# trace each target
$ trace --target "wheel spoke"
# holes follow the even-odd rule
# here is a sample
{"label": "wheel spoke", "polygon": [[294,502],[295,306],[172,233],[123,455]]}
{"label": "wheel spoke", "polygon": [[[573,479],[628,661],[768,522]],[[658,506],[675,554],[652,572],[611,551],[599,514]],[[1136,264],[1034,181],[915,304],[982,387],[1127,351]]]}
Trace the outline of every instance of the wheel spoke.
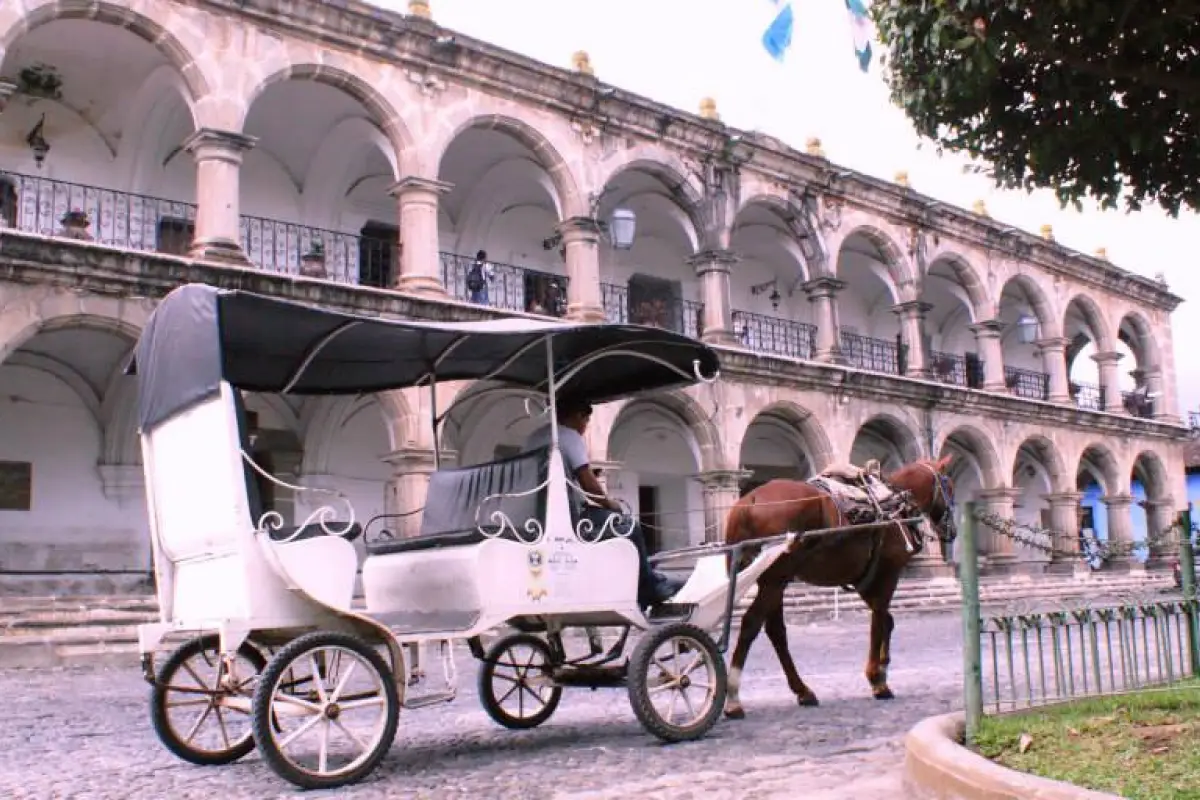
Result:
{"label": "wheel spoke", "polygon": [[683,701],[689,716],[689,722],[695,720],[697,716],[695,709],[693,706],[687,693],[687,688],[681,686],[679,689],[679,694]]}
{"label": "wheel spoke", "polygon": [[190,743],[197,733],[214,707],[210,703],[195,722],[184,739],[185,742]]}
{"label": "wheel spoke", "polygon": [[316,714],[279,742],[279,747],[281,751],[285,749],[293,742],[301,736],[309,731],[318,723],[324,719],[323,715]]}
{"label": "wheel spoke", "polygon": [[351,661],[349,665],[338,684],[329,698],[329,702],[336,703],[342,692],[345,688],[358,665],[358,661]]}
{"label": "wheel spoke", "polygon": [[331,721],[344,735],[358,745],[364,753],[369,749],[369,745],[363,741],[356,733],[350,730],[344,725],[340,719],[335,719]]}
{"label": "wheel spoke", "polygon": [[199,698],[169,702],[165,704],[167,708],[177,708],[190,707],[200,705],[211,705],[211,700],[206,697],[204,698]]}
{"label": "wheel spoke", "polygon": [[318,772],[322,774],[328,772],[329,738],[330,730],[331,726],[328,719],[323,719],[324,724],[321,726],[321,730],[318,749]]}
{"label": "wheel spoke", "polygon": [[231,745],[226,725],[223,716],[221,707],[215,705],[214,710],[218,723],[224,745],[226,749],[229,749]]}
{"label": "wheel spoke", "polygon": [[314,652],[310,658],[313,673],[312,675],[319,701],[323,705],[329,702],[325,684],[326,677],[318,662],[317,656]]}
{"label": "wheel spoke", "polygon": [[339,707],[344,711],[381,706],[385,704],[386,700],[382,693],[381,691],[374,696],[360,699],[343,703],[339,703]]}
{"label": "wheel spoke", "polygon": [[188,662],[185,661],[182,665],[183,669],[196,681],[198,687],[206,691],[210,692],[216,687],[209,687],[205,682],[195,671]]}

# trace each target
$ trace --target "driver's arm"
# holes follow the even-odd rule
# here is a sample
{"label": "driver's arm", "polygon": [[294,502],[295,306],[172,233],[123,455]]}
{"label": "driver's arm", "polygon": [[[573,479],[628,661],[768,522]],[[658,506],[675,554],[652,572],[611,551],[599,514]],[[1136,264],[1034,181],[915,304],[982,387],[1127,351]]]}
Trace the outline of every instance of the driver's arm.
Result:
{"label": "driver's arm", "polygon": [[586,464],[575,472],[575,478],[578,485],[590,495],[589,500],[610,510],[620,512],[621,508],[617,502],[608,497],[589,465]]}
{"label": "driver's arm", "polygon": [[590,466],[586,443],[580,433],[565,427],[559,431],[559,443],[565,466],[576,482],[589,496],[591,502],[618,513],[621,509],[618,503],[608,497]]}

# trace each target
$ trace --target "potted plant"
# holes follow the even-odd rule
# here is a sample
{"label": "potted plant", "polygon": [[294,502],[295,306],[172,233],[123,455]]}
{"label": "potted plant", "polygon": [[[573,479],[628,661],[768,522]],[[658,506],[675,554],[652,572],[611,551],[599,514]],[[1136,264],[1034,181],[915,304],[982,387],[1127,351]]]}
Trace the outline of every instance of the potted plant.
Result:
{"label": "potted plant", "polygon": [[300,272],[303,277],[326,278],[324,245],[322,241],[314,239],[311,244],[309,252],[302,256]]}
{"label": "potted plant", "polygon": [[86,211],[78,209],[71,209],[64,214],[60,221],[62,226],[62,235],[68,238],[83,240],[89,240],[93,237],[87,232],[90,225],[90,218]]}

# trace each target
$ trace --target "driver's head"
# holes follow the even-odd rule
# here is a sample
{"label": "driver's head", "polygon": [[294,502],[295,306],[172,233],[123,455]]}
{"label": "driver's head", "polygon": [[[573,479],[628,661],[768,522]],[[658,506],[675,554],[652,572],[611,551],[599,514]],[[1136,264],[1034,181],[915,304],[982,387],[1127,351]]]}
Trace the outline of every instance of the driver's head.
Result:
{"label": "driver's head", "polygon": [[580,396],[560,396],[557,400],[557,420],[560,425],[574,429],[582,435],[585,431],[593,411],[592,403]]}

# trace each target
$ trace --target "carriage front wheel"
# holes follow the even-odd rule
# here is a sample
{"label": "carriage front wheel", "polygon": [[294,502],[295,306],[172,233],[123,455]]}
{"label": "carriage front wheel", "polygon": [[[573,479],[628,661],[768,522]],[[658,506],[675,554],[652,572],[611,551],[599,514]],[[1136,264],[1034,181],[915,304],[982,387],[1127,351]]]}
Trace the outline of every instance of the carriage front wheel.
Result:
{"label": "carriage front wheel", "polygon": [[173,652],[161,666],[151,692],[150,712],[152,726],[165,747],[182,760],[201,766],[214,766],[232,763],[248,754],[255,747],[250,716],[250,705],[255,683],[268,662],[259,650],[247,642],[240,646],[231,669],[220,657],[219,636],[211,634],[189,640]]}
{"label": "carriage front wheel", "polygon": [[642,636],[632,654],[628,668],[628,690],[633,711],[646,730],[666,742],[677,742],[697,739],[705,735],[720,718],[727,694],[727,673],[723,658],[711,637],[695,625],[679,622],[655,627]]}
{"label": "carriage front wheel", "polygon": [[300,636],[281,649],[269,662],[258,683],[253,699],[253,729],[262,757],[279,776],[304,789],[327,789],[352,784],[366,777],[385,756],[394,739],[399,720],[400,700],[392,670],[377,650],[357,636],[335,632],[321,631]]}
{"label": "carriage front wheel", "polygon": [[544,640],[532,634],[519,633],[501,639],[494,643],[485,656],[479,674],[479,694],[484,710],[498,724],[511,729],[531,729],[551,718],[561,699],[563,688],[553,685],[550,671],[555,663],[550,648]]}

